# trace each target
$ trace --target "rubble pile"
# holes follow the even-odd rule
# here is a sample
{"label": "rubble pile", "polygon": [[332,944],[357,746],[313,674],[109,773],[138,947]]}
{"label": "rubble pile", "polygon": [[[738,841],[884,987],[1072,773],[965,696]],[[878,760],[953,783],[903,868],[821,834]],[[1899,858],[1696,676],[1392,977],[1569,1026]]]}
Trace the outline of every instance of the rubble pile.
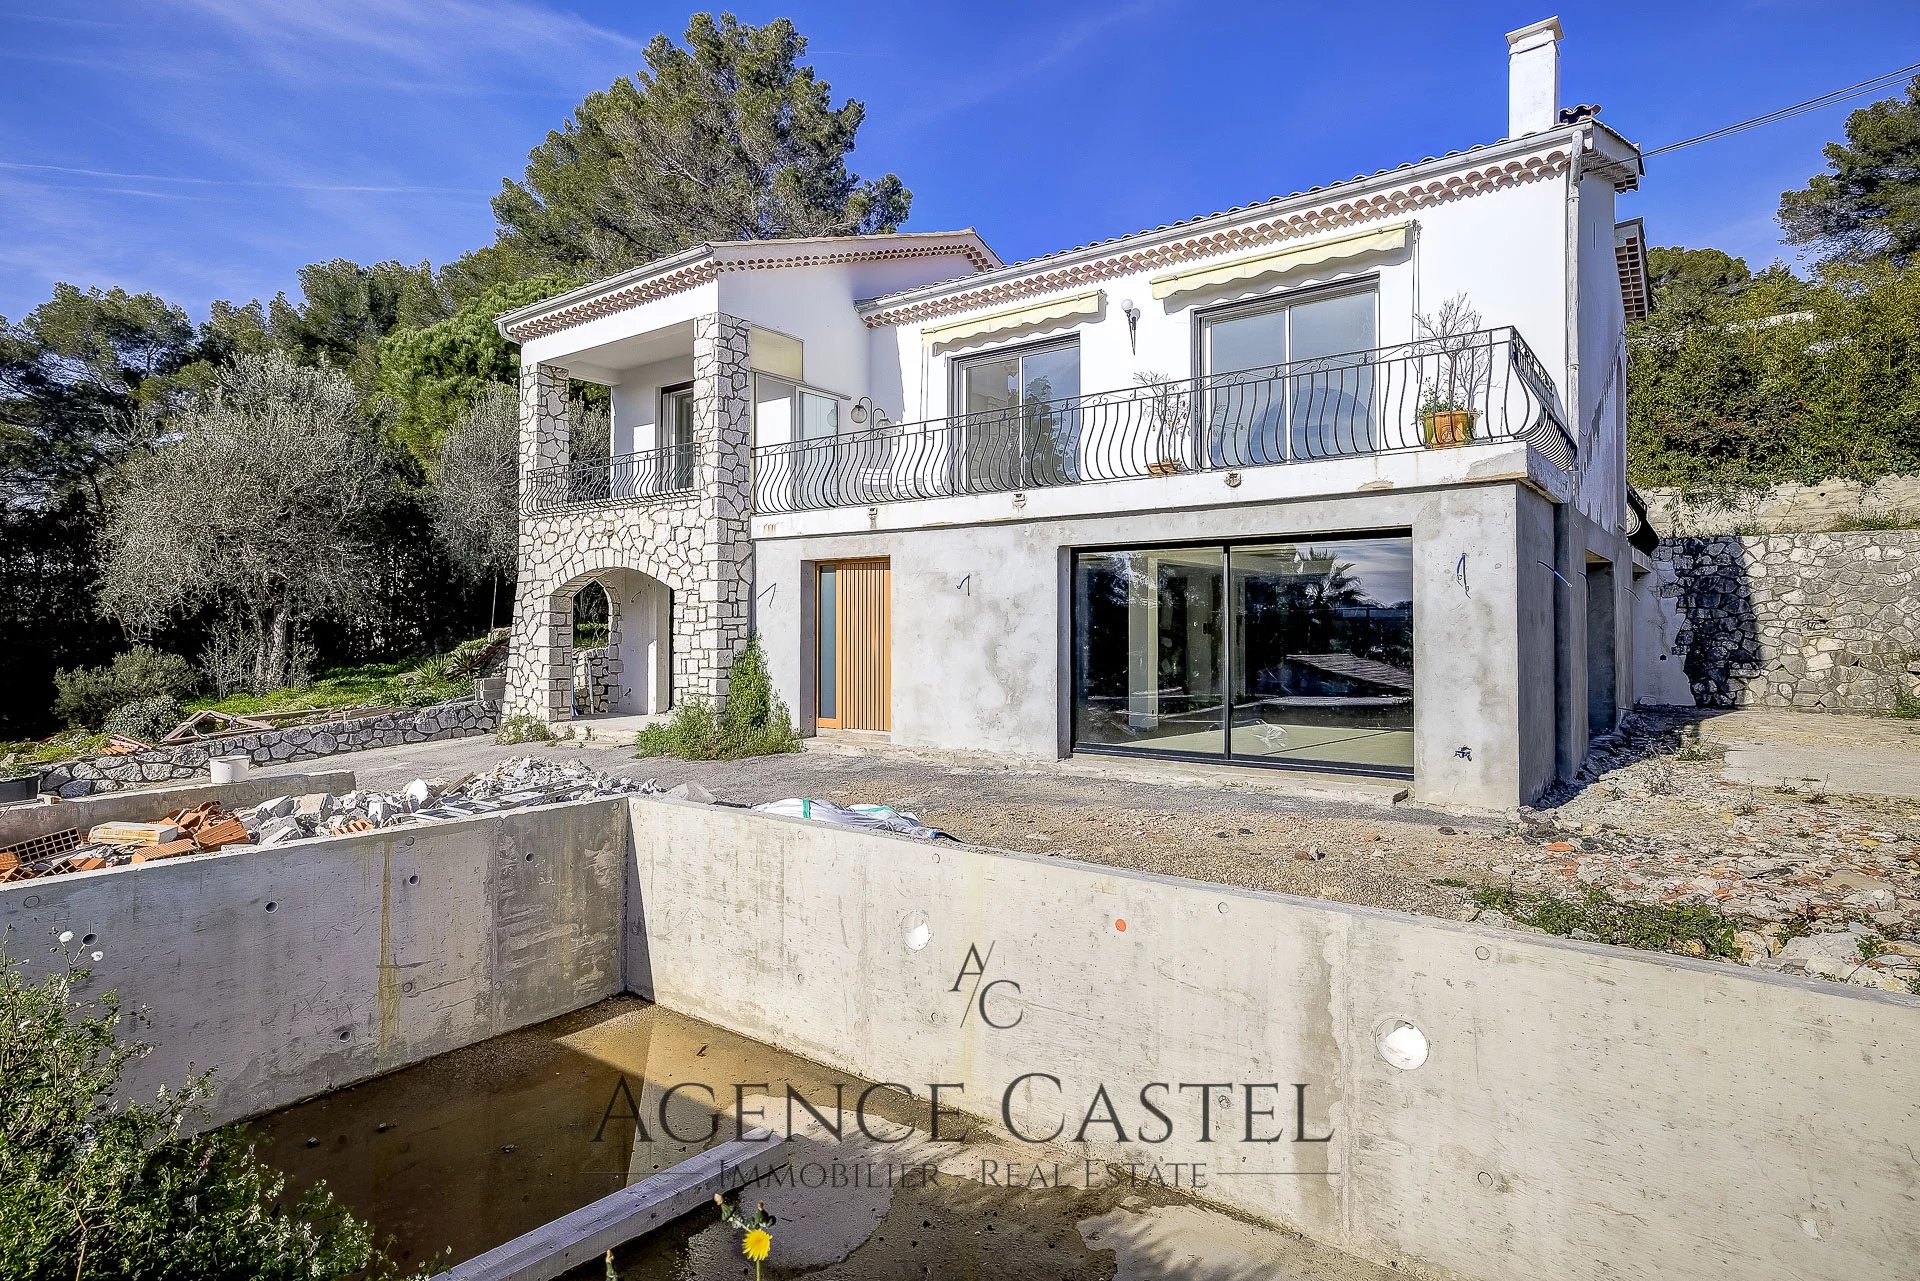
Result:
{"label": "rubble pile", "polygon": [[360,791],[279,796],[237,811],[222,810],[212,801],[164,816],[156,822],[105,822],[84,833],[72,827],[0,851],[0,882],[146,862],[168,857],[235,847],[271,847],[294,841],[442,821],[557,802],[659,792],[657,785],[599,773],[582,762],[520,757],[508,759],[491,770],[454,781],[415,779],[398,792]]}

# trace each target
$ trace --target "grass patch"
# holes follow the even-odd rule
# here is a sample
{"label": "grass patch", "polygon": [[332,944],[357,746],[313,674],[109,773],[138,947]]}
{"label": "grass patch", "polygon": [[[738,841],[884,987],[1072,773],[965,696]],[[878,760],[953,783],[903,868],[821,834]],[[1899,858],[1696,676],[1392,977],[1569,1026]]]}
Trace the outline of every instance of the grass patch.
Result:
{"label": "grass patch", "polygon": [[729,668],[729,695],[717,711],[703,699],[688,699],[675,708],[668,722],[647,727],[636,738],[636,754],[641,757],[668,756],[692,760],[727,760],[797,751],[802,747],[785,704],[773,691],[758,636],[754,636],[735,658]]}
{"label": "grass patch", "polygon": [[1461,879],[1449,877],[1431,878],[1430,884],[1440,887],[1465,889],[1471,887],[1469,882]]}
{"label": "grass patch", "polygon": [[1895,718],[1907,720],[1920,720],[1920,695],[1904,689],[1896,691],[1890,713]]}
{"label": "grass patch", "polygon": [[313,710],[332,710],[366,705],[425,706],[471,693],[471,681],[447,678],[445,657],[435,656],[423,661],[375,664],[329,670],[303,689],[283,688],[261,694],[239,693],[222,698],[202,698],[185,703],[187,711],[212,710],[239,716]]}
{"label": "grass patch", "polygon": [[1707,906],[1656,906],[1619,901],[1599,886],[1587,886],[1579,900],[1520,893],[1505,885],[1489,885],[1475,890],[1474,902],[1484,910],[1495,910],[1525,925],[1566,938],[1579,931],[1611,944],[1642,949],[1731,957],[1738,955],[1734,945],[1735,924],[1715,908]]}
{"label": "grass patch", "polygon": [[107,739],[105,734],[91,734],[80,731],[68,731],[43,741],[27,740],[0,743],[0,778],[13,777],[32,772],[38,768],[68,760],[96,756],[106,745]]}

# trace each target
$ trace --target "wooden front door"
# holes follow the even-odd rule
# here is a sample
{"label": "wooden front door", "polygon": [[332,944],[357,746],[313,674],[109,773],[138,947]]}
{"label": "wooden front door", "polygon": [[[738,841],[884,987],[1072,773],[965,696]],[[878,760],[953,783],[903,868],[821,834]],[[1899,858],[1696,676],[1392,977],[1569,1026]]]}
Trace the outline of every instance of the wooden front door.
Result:
{"label": "wooden front door", "polygon": [[890,562],[881,560],[822,562],[816,566],[816,724],[822,728],[877,731],[890,731]]}

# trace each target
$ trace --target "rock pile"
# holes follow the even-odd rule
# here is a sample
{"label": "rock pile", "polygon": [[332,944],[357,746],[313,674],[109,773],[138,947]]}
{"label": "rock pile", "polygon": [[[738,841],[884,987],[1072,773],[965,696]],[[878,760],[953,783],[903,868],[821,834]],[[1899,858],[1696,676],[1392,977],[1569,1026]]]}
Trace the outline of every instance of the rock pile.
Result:
{"label": "rock pile", "polygon": [[107,823],[83,833],[71,828],[0,852],[0,882],[110,867],[221,849],[276,846],[300,840],[436,822],[563,801],[659,792],[656,784],[598,773],[582,762],[520,757],[508,759],[489,771],[454,781],[415,779],[398,792],[356,791],[338,795],[319,793],[279,796],[234,813],[218,810],[214,802],[170,814],[153,823]]}
{"label": "rock pile", "polygon": [[469,817],[486,813],[566,801],[658,792],[656,785],[597,772],[578,760],[564,762],[527,756],[508,759],[484,774],[469,775],[456,781],[416,779],[398,792],[355,791],[336,796],[323,793],[276,797],[238,814],[256,845],[271,846],[297,840]]}

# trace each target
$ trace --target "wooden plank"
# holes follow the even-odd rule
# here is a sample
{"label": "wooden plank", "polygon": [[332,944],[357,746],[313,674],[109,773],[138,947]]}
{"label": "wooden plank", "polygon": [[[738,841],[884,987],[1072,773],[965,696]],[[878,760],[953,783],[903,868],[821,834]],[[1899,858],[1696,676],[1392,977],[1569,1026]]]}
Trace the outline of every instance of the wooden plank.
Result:
{"label": "wooden plank", "polygon": [[548,1281],[711,1202],[713,1196],[749,1184],[787,1165],[790,1141],[763,1129],[755,1129],[736,1139],[721,1144],[438,1274],[434,1281]]}

